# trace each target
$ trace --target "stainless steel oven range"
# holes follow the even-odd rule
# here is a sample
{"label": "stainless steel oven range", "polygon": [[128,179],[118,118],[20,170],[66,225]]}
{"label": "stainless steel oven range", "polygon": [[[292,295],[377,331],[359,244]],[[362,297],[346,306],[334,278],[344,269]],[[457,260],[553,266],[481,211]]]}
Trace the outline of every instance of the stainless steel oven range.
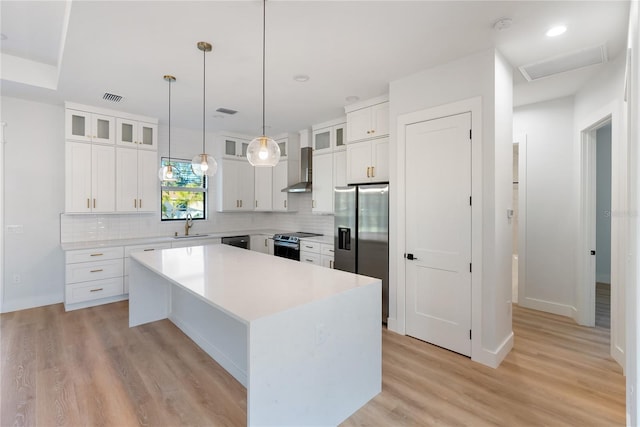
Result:
{"label": "stainless steel oven range", "polygon": [[319,236],[323,234],[300,232],[295,232],[293,233],[289,233],[275,234],[273,238],[274,240],[274,255],[299,261],[300,259],[300,238]]}

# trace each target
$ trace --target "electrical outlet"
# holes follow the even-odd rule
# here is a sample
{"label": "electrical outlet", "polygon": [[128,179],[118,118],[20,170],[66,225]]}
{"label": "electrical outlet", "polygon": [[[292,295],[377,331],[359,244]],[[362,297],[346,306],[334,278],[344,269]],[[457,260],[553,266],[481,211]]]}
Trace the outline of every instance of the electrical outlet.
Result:
{"label": "electrical outlet", "polygon": [[21,275],[19,274],[13,274],[13,283],[16,284],[20,284],[21,282]]}

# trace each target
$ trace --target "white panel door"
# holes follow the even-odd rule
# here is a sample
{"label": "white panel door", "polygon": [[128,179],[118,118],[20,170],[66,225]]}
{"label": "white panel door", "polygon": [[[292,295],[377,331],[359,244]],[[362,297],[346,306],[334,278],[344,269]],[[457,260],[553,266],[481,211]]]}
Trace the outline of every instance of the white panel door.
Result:
{"label": "white panel door", "polygon": [[254,209],[257,211],[271,211],[273,208],[273,174],[274,168],[270,167],[254,167],[255,185],[255,200]]}
{"label": "white panel door", "polygon": [[468,356],[471,354],[471,275],[470,271],[471,255],[471,142],[470,137],[471,113],[457,115],[413,124],[406,129],[406,247],[406,331],[409,335]]}
{"label": "white panel door", "polygon": [[74,142],[66,142],[65,165],[65,212],[70,213],[84,213],[91,212],[91,144]]}
{"label": "white panel door", "polygon": [[116,210],[119,212],[137,212],[138,206],[137,174],[138,175],[137,149],[117,148],[116,153]]}
{"label": "white panel door", "polygon": [[116,183],[115,178],[115,148],[111,146],[92,145],[91,165],[92,175],[92,212],[115,212],[115,187]]}
{"label": "white panel door", "polygon": [[137,178],[138,192],[138,212],[156,212],[159,208],[159,197],[160,187],[158,177],[159,164],[158,159],[157,152],[151,151],[138,150],[138,174]]}

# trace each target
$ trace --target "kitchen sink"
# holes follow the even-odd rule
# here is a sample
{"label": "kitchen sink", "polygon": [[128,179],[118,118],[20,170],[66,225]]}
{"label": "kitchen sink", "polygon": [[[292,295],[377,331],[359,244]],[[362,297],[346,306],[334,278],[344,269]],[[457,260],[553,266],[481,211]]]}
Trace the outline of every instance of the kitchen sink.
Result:
{"label": "kitchen sink", "polygon": [[190,235],[181,235],[173,236],[174,239],[180,239],[199,238],[203,238],[211,236],[208,234],[192,234]]}

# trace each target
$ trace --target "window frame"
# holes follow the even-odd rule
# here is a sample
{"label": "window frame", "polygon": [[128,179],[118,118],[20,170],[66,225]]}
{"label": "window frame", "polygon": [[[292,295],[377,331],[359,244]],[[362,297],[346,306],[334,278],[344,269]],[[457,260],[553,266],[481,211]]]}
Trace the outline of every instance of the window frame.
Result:
{"label": "window frame", "polygon": [[[202,187],[191,187],[169,186],[165,186],[163,181],[161,182],[160,191],[160,216],[161,222],[182,221],[186,220],[183,218],[164,218],[162,209],[163,205],[163,195],[165,191],[168,192],[175,191],[186,192],[203,193],[203,210],[204,216],[201,218],[193,218],[194,221],[208,220],[209,213],[208,210],[208,176],[202,176]],[[175,163],[191,163],[191,160],[177,158],[171,157],[171,163],[175,165]],[[160,167],[165,167],[168,163],[169,157],[161,157]]]}

